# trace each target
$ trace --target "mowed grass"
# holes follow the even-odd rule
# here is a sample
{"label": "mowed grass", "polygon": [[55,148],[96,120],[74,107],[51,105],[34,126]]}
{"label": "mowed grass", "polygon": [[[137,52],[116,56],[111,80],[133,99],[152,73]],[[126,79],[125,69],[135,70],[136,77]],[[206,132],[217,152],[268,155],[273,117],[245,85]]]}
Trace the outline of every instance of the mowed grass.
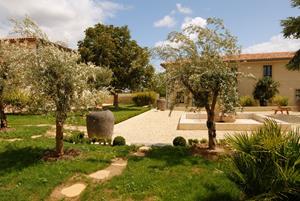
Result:
{"label": "mowed grass", "polygon": [[90,186],[83,194],[80,200],[90,201],[99,200],[114,200],[118,201],[127,200],[139,200],[180,201],[227,201],[240,200],[242,195],[238,187],[227,178],[223,172],[219,170],[219,162],[205,160],[202,157],[192,156],[187,148],[170,147],[166,147],[154,148],[147,156],[142,158],[136,157],[130,157],[127,168],[121,176],[117,177],[106,183]]}
{"label": "mowed grass", "polygon": [[42,135],[46,133],[46,131],[50,129],[50,126],[27,126],[17,125],[19,126],[14,126],[14,127],[6,131],[1,131],[0,134],[0,138],[3,139],[19,138],[23,139],[27,139],[35,135]]}
{"label": "mowed grass", "polygon": [[132,148],[133,147],[116,147],[82,144],[75,145],[67,143],[65,143],[65,148],[75,148],[81,150],[81,155],[71,160],[62,160],[54,162],[46,162],[41,159],[45,151],[54,147],[54,139],[41,138],[37,139],[30,139],[9,143],[4,141],[0,142],[0,201],[26,201],[45,200],[51,193],[54,188],[75,174],[87,174],[105,167],[109,165],[111,159],[118,157],[125,157]]}
{"label": "mowed grass", "polygon": [[[55,148],[55,139],[43,137],[31,140],[30,136],[40,134],[44,134],[48,128],[47,126],[37,126],[37,124],[48,124],[52,121],[50,116],[43,115],[10,115],[9,120],[10,126],[16,129],[1,133],[3,138],[21,138],[24,140],[12,142],[0,141],[0,201],[29,201],[46,200],[50,195],[54,188],[63,183],[76,174],[80,178],[84,179],[88,186],[80,198],[80,200],[88,201],[101,200],[131,200],[196,201],[214,201],[212,200],[225,201],[240,200],[242,194],[235,184],[231,182],[219,168],[221,162],[215,161],[208,161],[199,156],[192,156],[188,148],[173,147],[169,146],[165,147],[156,147],[148,154],[144,157],[135,157],[128,154],[136,148],[127,146],[116,147],[86,144],[76,144],[64,143],[66,150],[71,148],[80,150],[81,154],[73,159],[50,162],[43,161],[42,158],[46,150]],[[81,176],[104,168],[109,165],[111,160],[117,157],[128,157],[128,165],[122,175],[115,177],[111,180],[104,183],[93,183]],[[118,122],[131,117],[150,109],[131,106],[123,106],[118,111],[113,111]],[[79,125],[84,123],[79,119],[77,122]],[[29,124],[33,126],[26,126]]]}
{"label": "mowed grass", "polygon": [[[23,114],[19,115],[8,115],[8,122],[10,127],[12,127],[22,125],[31,125],[46,124],[50,124],[54,125],[55,123],[55,119],[53,115],[54,114],[38,115],[28,115]],[[116,109],[112,106],[106,107],[106,109],[108,109],[112,111],[115,117],[115,123],[118,123],[128,119],[132,117],[147,111],[150,110],[150,107],[140,107],[133,105],[122,105],[122,103],[118,109]],[[86,124],[86,114],[88,113],[81,113],[77,112],[75,113],[70,113],[66,123],[68,124],[85,126]]]}

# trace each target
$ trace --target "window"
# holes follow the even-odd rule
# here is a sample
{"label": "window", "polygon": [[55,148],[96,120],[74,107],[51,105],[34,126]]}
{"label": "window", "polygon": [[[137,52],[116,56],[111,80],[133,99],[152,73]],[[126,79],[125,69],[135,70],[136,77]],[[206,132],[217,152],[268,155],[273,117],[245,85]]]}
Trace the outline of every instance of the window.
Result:
{"label": "window", "polygon": [[266,77],[272,77],[272,65],[264,65],[263,68],[263,76]]}
{"label": "window", "polygon": [[295,94],[295,96],[296,100],[300,100],[300,89],[296,89]]}

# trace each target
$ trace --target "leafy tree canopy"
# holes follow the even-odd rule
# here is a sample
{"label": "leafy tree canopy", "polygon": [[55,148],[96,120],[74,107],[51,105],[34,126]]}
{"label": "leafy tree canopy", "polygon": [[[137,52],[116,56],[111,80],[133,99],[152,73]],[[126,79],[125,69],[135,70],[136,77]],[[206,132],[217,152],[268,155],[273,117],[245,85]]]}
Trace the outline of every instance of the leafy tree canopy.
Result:
{"label": "leafy tree canopy", "polygon": [[[281,25],[283,26],[283,31],[284,37],[289,38],[287,37],[296,38],[300,38],[300,16],[296,16],[298,17],[289,17],[286,19],[281,21]],[[300,70],[300,48],[296,53],[293,59],[288,63],[287,68],[290,70]],[[292,0],[292,6],[300,8],[300,0]]]}
{"label": "leafy tree canopy", "polygon": [[253,93],[253,97],[261,101],[265,101],[269,100],[274,97],[277,93],[279,93],[278,89],[279,85],[279,82],[275,82],[271,77],[265,77],[261,79],[256,83]]}
{"label": "leafy tree canopy", "polygon": [[207,123],[209,138],[209,148],[214,149],[215,145],[216,131],[214,119],[215,115],[215,109],[218,99],[224,112],[233,112],[238,100],[237,91],[237,77],[238,73],[235,63],[224,60],[224,58],[238,55],[240,51],[236,44],[236,37],[232,36],[228,30],[224,26],[221,19],[208,18],[206,27],[201,27],[193,25],[186,28],[181,32],[170,32],[167,43],[155,49],[157,54],[165,61],[166,72],[167,76],[169,93],[176,93],[183,85],[185,90],[192,94],[197,106],[206,108],[207,114]]}
{"label": "leafy tree canopy", "polygon": [[127,89],[136,90],[146,86],[150,82],[154,69],[149,63],[149,51],[145,48],[140,47],[135,40],[131,40],[130,32],[127,26],[117,27],[110,25],[97,24],[93,27],[86,29],[85,33],[85,37],[82,41],[78,41],[79,51],[82,61],[86,63],[91,62],[98,66],[107,67],[112,70],[113,76],[111,84],[115,89],[120,90]]}

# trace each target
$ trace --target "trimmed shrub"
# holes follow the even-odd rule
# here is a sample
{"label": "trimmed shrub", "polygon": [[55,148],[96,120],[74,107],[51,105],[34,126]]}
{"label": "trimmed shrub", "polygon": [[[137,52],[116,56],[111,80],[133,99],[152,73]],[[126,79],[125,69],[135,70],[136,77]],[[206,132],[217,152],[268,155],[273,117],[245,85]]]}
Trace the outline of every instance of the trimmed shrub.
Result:
{"label": "trimmed shrub", "polygon": [[136,93],[132,99],[135,104],[135,105],[140,106],[151,105],[155,104],[157,98],[157,94],[154,92],[139,92],[141,93]]}
{"label": "trimmed shrub", "polygon": [[185,138],[184,138],[180,136],[179,136],[175,138],[174,137],[173,144],[175,146],[184,146],[182,147],[186,146],[187,142],[186,142]]}
{"label": "trimmed shrub", "polygon": [[250,106],[254,106],[256,105],[256,101],[250,96],[241,96],[240,99],[240,105],[243,107]]}
{"label": "trimmed shrub", "polygon": [[287,106],[288,104],[288,99],[289,101],[288,97],[282,96],[281,96],[278,95],[274,97],[272,101],[273,103],[279,106]]}
{"label": "trimmed shrub", "polygon": [[70,135],[67,135],[64,139],[64,141],[71,143],[76,143],[74,144],[82,143],[86,143],[87,141],[84,137],[84,133],[79,131],[70,131]]}
{"label": "trimmed shrub", "polygon": [[199,144],[199,140],[197,139],[188,139],[188,143],[191,147],[192,146]]}
{"label": "trimmed shrub", "polygon": [[126,143],[125,138],[121,136],[118,136],[114,138],[113,142],[113,146],[122,146],[126,145]]}
{"label": "trimmed shrub", "polygon": [[205,138],[202,138],[200,141],[201,144],[204,144],[208,142],[209,141]]}

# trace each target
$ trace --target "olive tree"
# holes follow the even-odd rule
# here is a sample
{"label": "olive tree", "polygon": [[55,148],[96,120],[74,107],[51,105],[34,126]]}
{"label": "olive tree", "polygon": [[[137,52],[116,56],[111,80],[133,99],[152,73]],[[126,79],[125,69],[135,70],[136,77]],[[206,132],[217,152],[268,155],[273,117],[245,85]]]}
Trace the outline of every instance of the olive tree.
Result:
{"label": "olive tree", "polygon": [[[240,51],[236,44],[237,40],[236,37],[232,36],[224,26],[222,20],[219,19],[209,18],[205,27],[191,25],[187,27],[180,32],[171,32],[168,36],[168,41],[163,45],[155,48],[155,53],[159,55],[161,59],[165,61],[166,73],[168,81],[168,93],[175,93],[179,87],[183,87],[187,91],[193,95],[194,103],[197,107],[204,107],[207,113],[207,123],[209,142],[209,149],[215,149],[216,143],[216,136],[215,113],[217,102],[220,104],[224,112],[233,112],[238,102],[237,87],[237,79],[238,73],[236,64],[232,58],[238,55]],[[175,97],[173,94],[168,97]]]}
{"label": "olive tree", "polygon": [[[95,75],[102,73],[106,75],[106,79],[110,80],[112,75],[111,71],[94,65],[89,64],[79,63],[80,56],[72,50],[50,42],[45,35],[33,21],[29,22],[26,18],[24,23],[17,22],[15,28],[15,32],[20,34],[25,33],[37,38],[37,43],[36,48],[28,50],[25,55],[27,59],[23,61],[28,68],[27,79],[30,80],[30,89],[33,97],[43,100],[43,105],[39,105],[49,111],[55,111],[56,127],[56,152],[58,156],[64,155],[63,142],[63,128],[69,112],[76,106],[87,106],[87,104],[95,104],[93,103],[86,103],[86,96],[88,93],[89,100],[94,101],[91,95],[98,95],[98,93],[89,92],[91,88],[88,82]],[[29,23],[30,27],[26,27]]]}
{"label": "olive tree", "polygon": [[1,40],[0,43],[0,128],[6,128],[8,125],[6,116],[5,111],[7,104],[7,96],[19,89],[24,87],[24,66],[22,62],[25,58],[23,55],[25,48],[26,50],[25,44],[21,44],[16,41],[10,40]]}

